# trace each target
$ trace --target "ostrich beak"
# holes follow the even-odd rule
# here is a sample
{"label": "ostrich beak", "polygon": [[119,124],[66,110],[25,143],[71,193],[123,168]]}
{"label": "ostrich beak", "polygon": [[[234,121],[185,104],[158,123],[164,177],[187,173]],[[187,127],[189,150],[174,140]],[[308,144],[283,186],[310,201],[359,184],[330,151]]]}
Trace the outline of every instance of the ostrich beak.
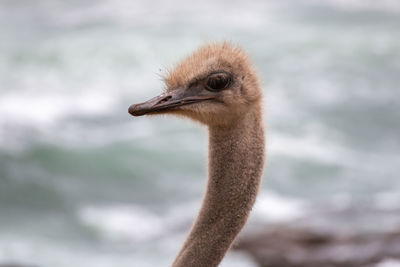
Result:
{"label": "ostrich beak", "polygon": [[191,87],[187,89],[185,88],[179,88],[169,92],[164,93],[149,100],[145,102],[131,105],[128,110],[129,113],[134,116],[141,116],[146,114],[155,113],[171,110],[178,108],[178,107],[216,98],[215,93],[209,92],[198,87]]}

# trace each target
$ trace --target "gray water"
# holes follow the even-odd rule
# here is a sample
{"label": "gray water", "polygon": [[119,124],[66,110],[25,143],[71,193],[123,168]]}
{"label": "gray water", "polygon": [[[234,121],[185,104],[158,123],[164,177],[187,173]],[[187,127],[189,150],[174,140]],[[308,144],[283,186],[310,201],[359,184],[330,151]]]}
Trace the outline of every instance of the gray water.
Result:
{"label": "gray water", "polygon": [[[164,69],[209,40],[230,40],[243,46],[252,57],[263,83],[267,127],[268,159],[262,190],[249,224],[282,223],[306,216],[314,206],[329,206],[338,209],[367,206],[386,211],[398,211],[400,198],[400,8],[399,1],[311,1],[196,1],[139,1],[105,0],[100,1],[2,0],[0,8],[0,262],[33,263],[43,267],[168,266],[177,252],[200,204],[205,184],[207,138],[205,129],[188,121],[168,117],[154,118],[131,118],[127,112],[128,105],[155,96],[164,87],[160,78]],[[230,253],[221,266],[255,266],[246,255]],[[364,224],[379,225],[383,230],[400,225],[400,219],[381,215]]]}

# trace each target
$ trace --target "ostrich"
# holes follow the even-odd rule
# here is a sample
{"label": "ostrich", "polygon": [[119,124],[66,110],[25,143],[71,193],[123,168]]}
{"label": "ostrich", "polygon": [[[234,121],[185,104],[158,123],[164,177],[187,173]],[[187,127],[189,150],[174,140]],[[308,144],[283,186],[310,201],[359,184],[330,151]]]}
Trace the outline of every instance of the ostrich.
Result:
{"label": "ostrich", "polygon": [[246,222],[256,198],[261,180],[265,158],[265,150],[264,129],[262,113],[262,95],[257,76],[251,65],[245,52],[240,48],[229,43],[212,43],[200,48],[170,71],[165,79],[166,89],[164,93],[145,102],[129,106],[129,113],[134,116],[165,114],[173,114],[187,117],[208,126],[209,136],[208,180],[206,193],[198,215],[182,248],[172,264],[173,267],[209,267],[218,266],[227,251]]}

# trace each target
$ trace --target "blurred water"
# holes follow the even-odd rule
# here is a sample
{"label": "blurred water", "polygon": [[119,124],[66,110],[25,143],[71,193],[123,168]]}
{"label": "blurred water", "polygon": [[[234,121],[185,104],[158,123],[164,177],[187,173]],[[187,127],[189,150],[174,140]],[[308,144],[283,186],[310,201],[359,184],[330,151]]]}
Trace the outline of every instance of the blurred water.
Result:
{"label": "blurred water", "polygon": [[[206,131],[199,126],[173,118],[131,118],[127,113],[128,106],[157,94],[163,87],[160,77],[165,68],[208,40],[230,40],[241,45],[250,53],[264,83],[268,131],[268,162],[262,191],[252,217],[253,222],[280,222],[299,217],[312,205],[323,203],[339,204],[343,207],[362,204],[382,209],[397,209],[400,196],[400,140],[400,4],[396,1],[293,1],[204,1],[193,4],[186,1],[142,1],[102,0],[94,1],[2,0],[0,7],[0,262],[14,261],[32,263],[42,266],[168,266],[177,252],[197,210],[204,192],[206,160]],[[251,261],[241,254],[229,254],[224,262],[225,266],[252,266]]]}

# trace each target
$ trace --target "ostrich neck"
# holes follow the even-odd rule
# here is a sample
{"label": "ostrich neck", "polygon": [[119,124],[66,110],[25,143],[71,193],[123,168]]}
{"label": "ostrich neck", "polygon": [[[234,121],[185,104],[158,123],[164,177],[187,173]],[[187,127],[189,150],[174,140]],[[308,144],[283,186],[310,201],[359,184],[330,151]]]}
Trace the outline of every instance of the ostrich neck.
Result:
{"label": "ostrich neck", "polygon": [[259,103],[229,127],[209,127],[209,176],[206,194],[198,216],[180,252],[174,262],[172,267],[209,267],[218,266],[233,241],[244,225],[255,201],[260,183],[264,162],[264,133],[262,113]]}

